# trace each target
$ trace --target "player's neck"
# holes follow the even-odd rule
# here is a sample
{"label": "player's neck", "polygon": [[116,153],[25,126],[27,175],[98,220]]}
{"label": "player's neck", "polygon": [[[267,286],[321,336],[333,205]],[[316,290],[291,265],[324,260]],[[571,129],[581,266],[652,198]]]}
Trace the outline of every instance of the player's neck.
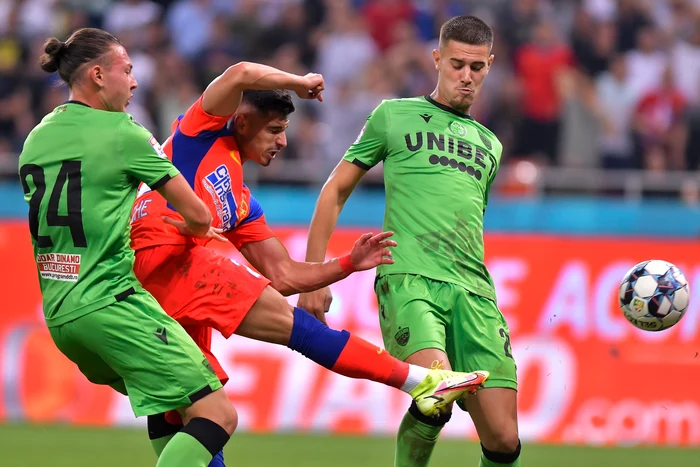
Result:
{"label": "player's neck", "polygon": [[465,109],[458,109],[452,106],[446,98],[440,93],[438,88],[437,88],[429,95],[434,101],[455,111],[462,114],[466,115],[470,115],[470,106]]}
{"label": "player's neck", "polygon": [[102,101],[97,94],[91,93],[86,93],[79,89],[72,89],[69,96],[69,101],[74,101],[82,103],[94,109],[106,111],[107,109]]}

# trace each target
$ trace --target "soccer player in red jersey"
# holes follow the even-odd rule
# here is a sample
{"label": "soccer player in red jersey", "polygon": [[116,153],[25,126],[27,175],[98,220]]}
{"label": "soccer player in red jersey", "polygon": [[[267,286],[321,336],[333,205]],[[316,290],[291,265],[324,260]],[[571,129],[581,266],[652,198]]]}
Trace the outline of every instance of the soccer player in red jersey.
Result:
{"label": "soccer player in red jersey", "polygon": [[[262,209],[243,182],[242,164],[249,160],[266,167],[286,145],[285,131],[294,106],[287,89],[294,91],[301,98],[322,100],[323,78],[319,74],[293,75],[264,65],[242,62],[229,68],[210,84],[199,99],[173,123],[172,134],[163,146],[163,156],[170,159],[209,208],[222,235],[235,246],[259,273],[206,247],[208,240],[193,238],[181,218],[157,192],[143,186],[132,211],[132,248],[136,251],[135,272],[139,280],[169,314],[188,331],[212,365],[212,369],[225,384],[228,377],[210,349],[212,327],[226,338],[235,333],[249,338],[287,346],[330,370],[349,377],[369,379],[403,390],[413,397],[421,411],[430,416],[438,414],[445,405],[480,386],[488,377],[488,372],[458,373],[426,369],[401,362],[375,346],[346,332],[330,329],[304,310],[290,306],[283,296],[317,289],[343,279],[353,272],[391,263],[391,233],[363,234],[348,255],[321,263],[298,262],[291,259],[286,249],[267,226]],[[149,417],[149,435],[158,454],[179,427],[176,413]]]}

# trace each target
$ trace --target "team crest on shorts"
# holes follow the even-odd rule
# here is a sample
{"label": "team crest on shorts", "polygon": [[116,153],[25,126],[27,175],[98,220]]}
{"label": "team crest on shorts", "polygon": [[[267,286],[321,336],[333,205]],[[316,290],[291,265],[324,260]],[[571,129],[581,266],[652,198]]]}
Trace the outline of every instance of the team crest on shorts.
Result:
{"label": "team crest on shorts", "polygon": [[409,327],[399,327],[398,331],[395,335],[395,339],[398,345],[403,346],[401,347],[405,346],[408,342],[410,338],[410,331]]}

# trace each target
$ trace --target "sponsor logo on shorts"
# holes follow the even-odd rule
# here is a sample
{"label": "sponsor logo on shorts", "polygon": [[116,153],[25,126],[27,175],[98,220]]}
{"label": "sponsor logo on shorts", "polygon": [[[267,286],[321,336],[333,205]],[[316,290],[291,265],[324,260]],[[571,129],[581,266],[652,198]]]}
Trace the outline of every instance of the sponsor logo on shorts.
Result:
{"label": "sponsor logo on shorts", "polygon": [[230,173],[225,165],[221,165],[205,177],[203,181],[204,188],[209,192],[213,199],[216,207],[217,213],[222,223],[221,226],[225,231],[231,229],[235,224],[235,218],[237,206],[232,191],[232,186]]}
{"label": "sponsor logo on shorts", "polygon": [[408,342],[410,338],[410,331],[409,327],[399,327],[398,331],[395,335],[395,339],[398,345],[403,346],[405,346]]}
{"label": "sponsor logo on shorts", "polygon": [[46,254],[38,254],[36,258],[37,266],[42,279],[70,282],[78,282],[81,260],[81,254],[46,253]]}

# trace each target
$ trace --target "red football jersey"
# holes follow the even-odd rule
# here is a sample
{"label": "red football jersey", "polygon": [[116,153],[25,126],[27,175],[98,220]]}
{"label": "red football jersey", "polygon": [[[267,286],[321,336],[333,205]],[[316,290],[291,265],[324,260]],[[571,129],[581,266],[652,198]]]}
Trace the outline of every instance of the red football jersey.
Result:
{"label": "red football jersey", "polygon": [[[231,116],[212,116],[202,108],[201,96],[188,110],[173,123],[173,132],[163,146],[164,153],[181,172],[195,192],[208,205],[214,220],[212,225],[223,229],[227,238],[238,248],[248,242],[264,240],[274,236],[266,223],[263,210],[243,182],[243,173],[240,155],[232,132],[227,124]],[[159,193],[151,190],[148,186],[142,185],[133,207],[131,221],[131,248],[137,250],[158,245],[178,245],[193,241],[204,245],[207,241],[184,237],[173,227],[163,221],[161,216],[168,216],[179,220],[183,219]]]}

